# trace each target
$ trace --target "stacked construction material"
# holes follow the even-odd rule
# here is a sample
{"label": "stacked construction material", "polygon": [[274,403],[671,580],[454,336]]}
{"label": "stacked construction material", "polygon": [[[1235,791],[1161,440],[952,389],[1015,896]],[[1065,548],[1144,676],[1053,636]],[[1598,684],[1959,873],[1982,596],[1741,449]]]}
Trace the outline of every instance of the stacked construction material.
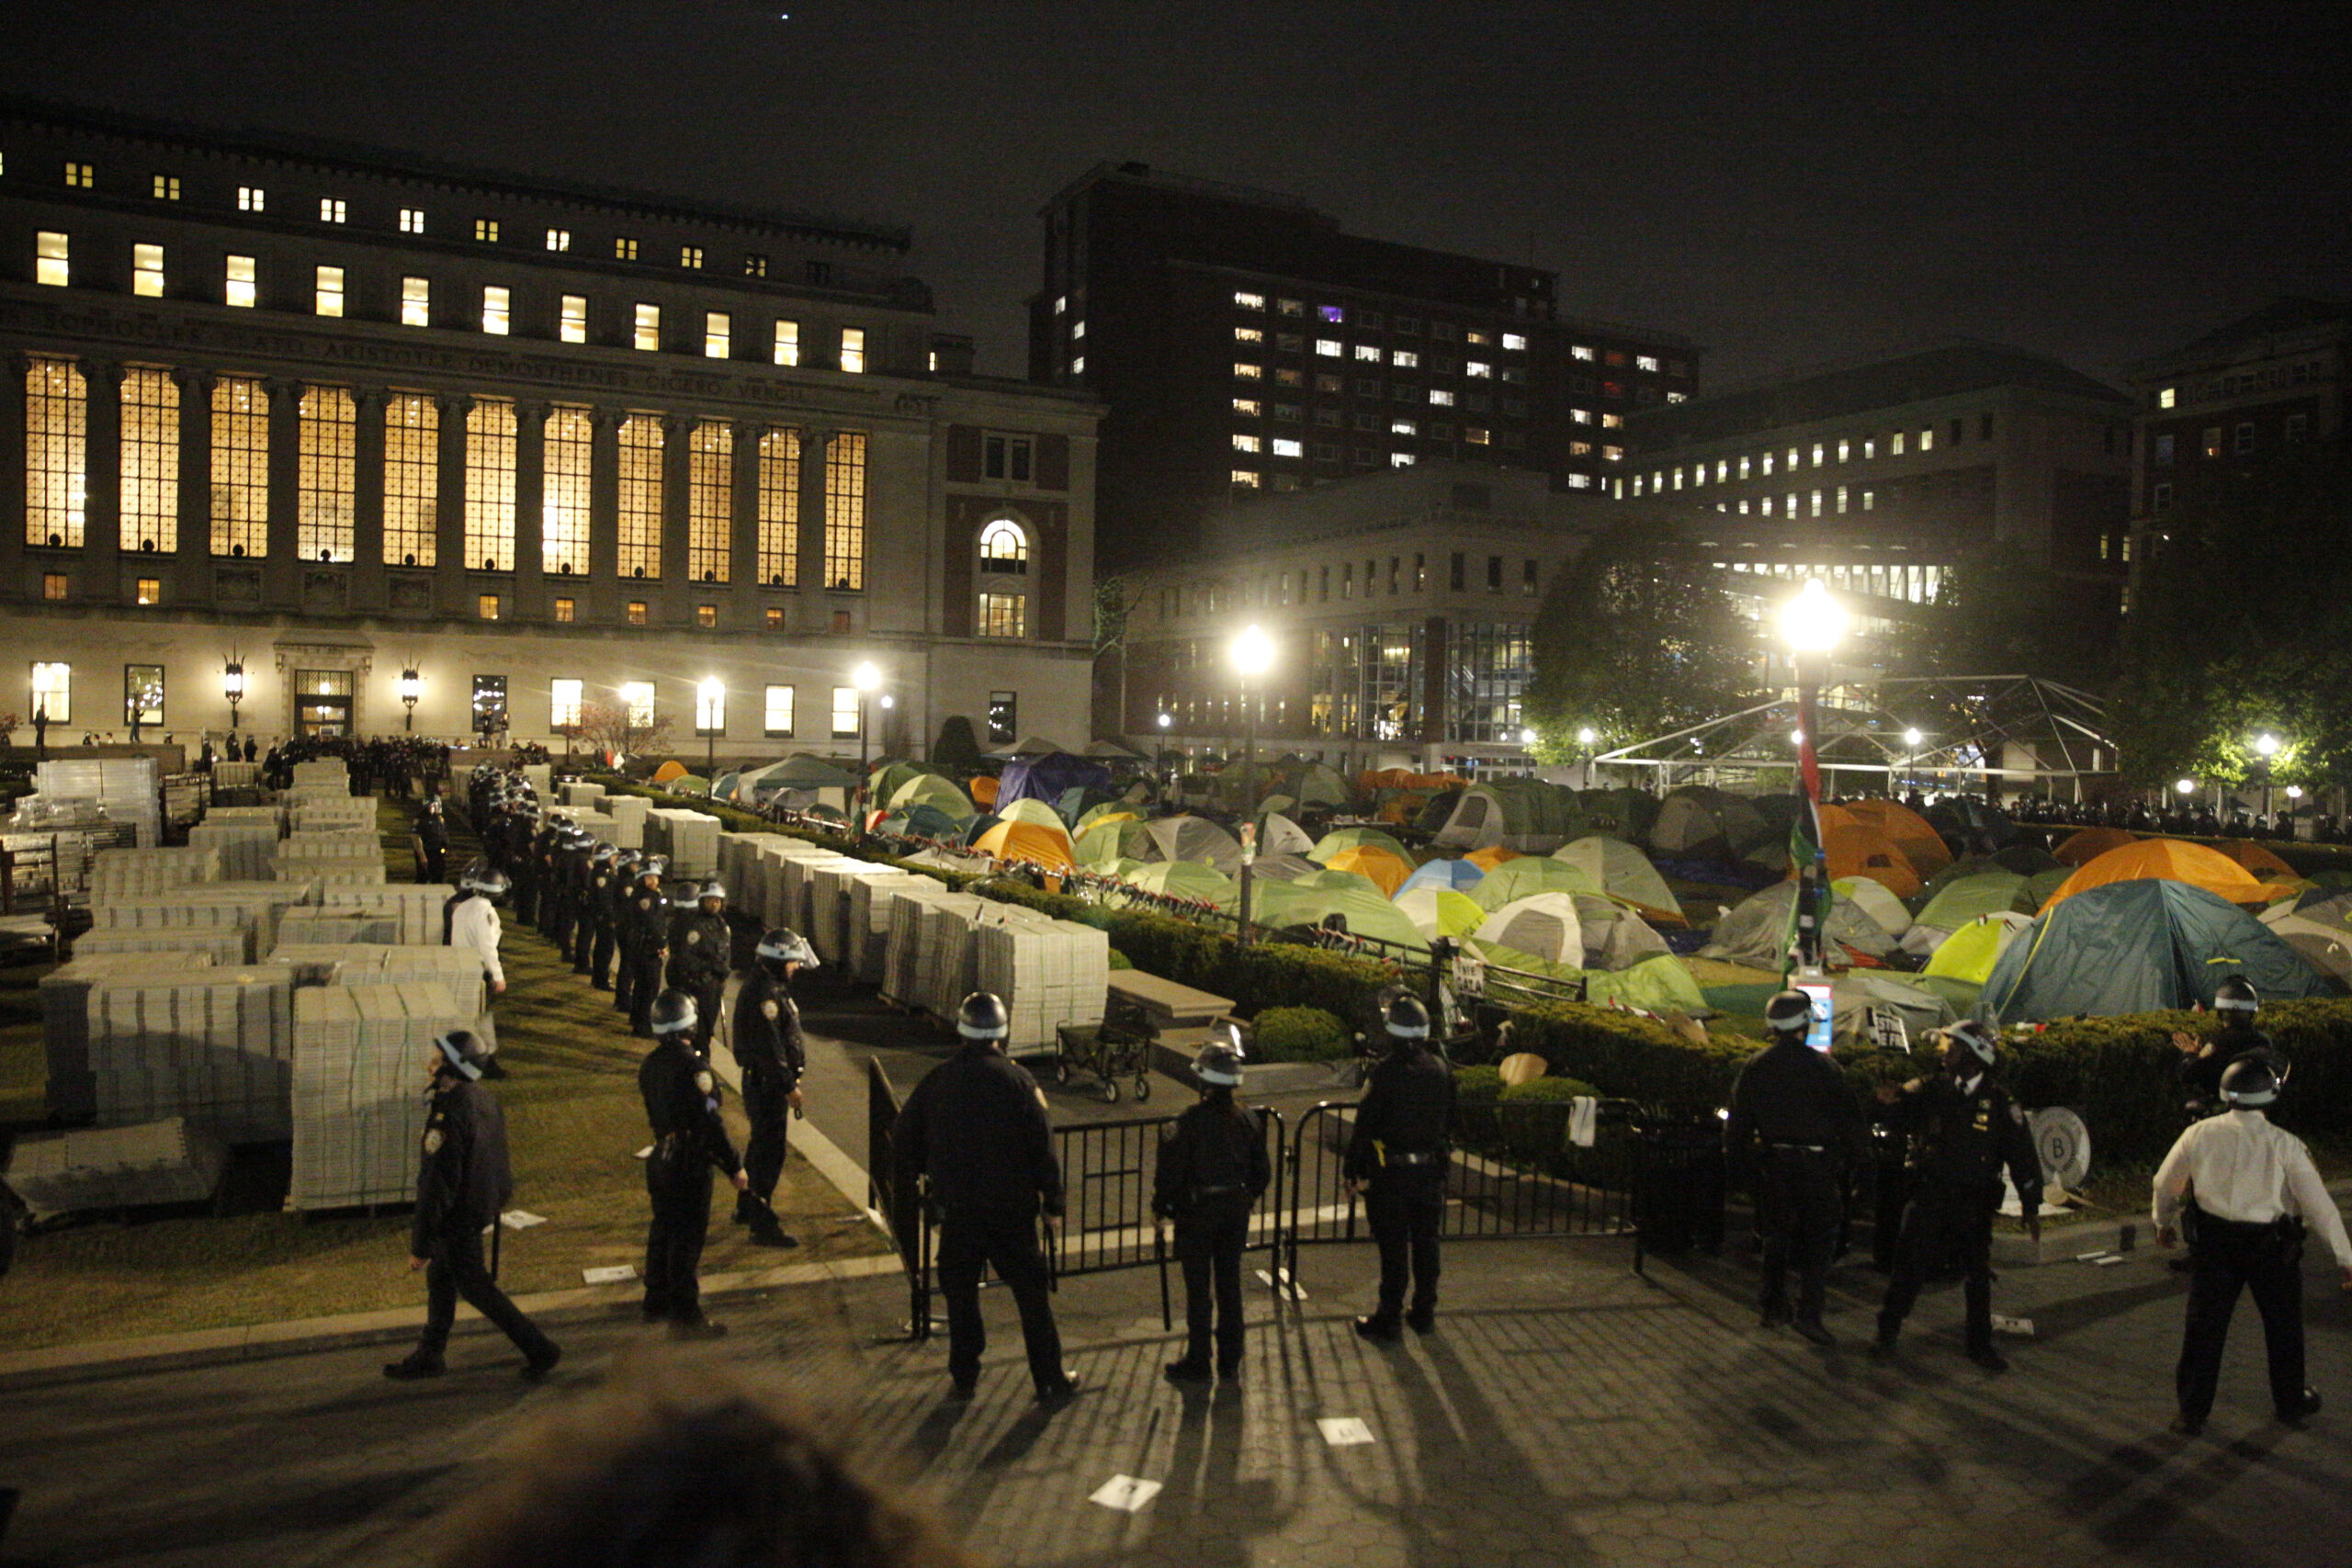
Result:
{"label": "stacked construction material", "polygon": [[612,842],[623,849],[646,849],[646,824],[651,803],[643,796],[622,795],[606,796],[603,807],[614,819]]}
{"label": "stacked construction material", "polygon": [[554,799],[552,778],[553,763],[534,763],[524,766],[522,773],[538,799],[543,802]]}
{"label": "stacked construction material", "polygon": [[257,762],[231,761],[217,759],[212,767],[212,781],[215,791],[249,790],[258,786],[260,767]]}
{"label": "stacked construction material", "polygon": [[684,808],[663,807],[649,810],[646,825],[647,847],[669,855],[673,874],[697,880],[707,879],[718,871],[718,848],[720,821],[714,816]]}
{"label": "stacked construction material", "polygon": [[780,835],[761,836],[752,854],[757,906],[767,925],[793,925],[796,919],[806,919],[798,910],[806,903],[800,874],[793,869],[798,863],[831,860],[838,852],[810,841]]}
{"label": "stacked construction material", "polygon": [[[170,895],[93,903],[93,931],[190,930],[204,931],[233,931],[242,934],[241,963],[267,951],[276,944],[278,918],[285,908],[312,902],[317,892],[313,884],[295,882],[235,883],[220,882],[178,889]],[[194,944],[210,950],[209,939]]]}
{"label": "stacked construction material", "polygon": [[183,926],[141,928],[120,927],[85,931],[73,940],[72,952],[74,958],[150,954],[173,954],[211,964],[243,964],[256,955],[251,924],[236,923],[212,927]]}
{"label": "stacked construction material", "polygon": [[948,894],[925,899],[920,906],[914,934],[914,995],[902,998],[942,1021],[953,1021],[962,998],[973,989],[974,965],[972,926],[987,901],[972,895]]}
{"label": "stacked construction material", "polygon": [[469,997],[446,985],[379,982],[300,989],[294,997],[292,1098],[293,1161],[288,1203],[295,1209],[324,1209],[402,1201],[413,1197],[425,1114],[422,1068],[435,1035],[473,1023]]}
{"label": "stacked construction material", "polygon": [[107,978],[183,975],[192,969],[211,967],[214,960],[207,953],[125,952],[85,953],[78,943],[73,960],[44,976],[39,984],[47,1070],[47,1102],[52,1116],[76,1120],[94,1116],[96,1111],[96,1084],[89,1065],[89,994],[96,983]]}
{"label": "stacked construction material", "polygon": [[984,919],[974,924],[975,988],[993,991],[1005,1001],[1012,1024],[1005,1049],[1013,1055],[1057,1048],[1057,1029],[1064,1024],[1098,1026],[1103,1018],[1109,969],[1107,932],[1074,922]]}
{"label": "stacked construction material", "polygon": [[570,782],[558,786],[560,796],[565,805],[578,809],[597,810],[605,795],[604,786],[598,784],[581,782]]}
{"label": "stacked construction material", "polygon": [[832,866],[847,858],[830,852],[812,855],[793,857],[783,863],[783,893],[776,921],[807,935],[814,921],[812,907],[815,873],[820,868]]}
{"label": "stacked construction material", "polygon": [[479,1013],[483,976],[479,958],[469,951],[444,947],[414,947],[364,943],[283,942],[272,952],[269,962],[287,965],[292,971],[297,987],[327,985],[424,982],[454,987],[471,1003],[470,1011]]}
{"label": "stacked construction material", "polygon": [[888,935],[880,992],[885,999],[903,1006],[915,1007],[922,1004],[922,912],[933,902],[971,896],[953,894],[937,887],[898,887],[874,896],[888,901]]}
{"label": "stacked construction material", "polygon": [[278,879],[310,881],[324,886],[375,886],[386,882],[381,847],[371,829],[295,831],[279,843],[272,863]]}
{"label": "stacked construction material", "polygon": [[292,784],[297,789],[311,786],[340,788],[347,794],[349,784],[348,769],[345,761],[338,758],[322,758],[297,762],[293,765],[290,775]]}
{"label": "stacked construction material", "polygon": [[154,759],[148,757],[89,760],[55,760],[39,762],[35,771],[35,793],[53,805],[70,802],[93,803],[103,811],[77,813],[75,818],[102,817],[108,822],[132,825],[137,846],[149,849],[162,844],[160,782]]}
{"label": "stacked construction material", "polygon": [[365,830],[373,833],[376,817],[376,802],[373,796],[341,795],[321,796],[305,792],[288,808],[288,826],[294,832]]}
{"label": "stacked construction material", "polygon": [[279,834],[275,807],[266,809],[267,820],[223,820],[224,813],[217,808],[188,830],[189,848],[209,850],[219,858],[219,877],[239,881],[269,879]]}
{"label": "stacked construction material", "polygon": [[130,1124],[181,1115],[228,1142],[274,1141],[290,1136],[292,973],[281,965],[189,968],[171,976],[124,976],[96,981],[89,997],[89,1054],[97,1120],[107,1124]]}
{"label": "stacked construction material", "polygon": [[393,944],[398,939],[398,917],[351,909],[306,907],[290,908],[282,913],[278,928],[279,943]]}
{"label": "stacked construction material", "polygon": [[439,946],[443,940],[443,906],[455,891],[451,886],[440,884],[391,884],[365,886],[329,886],[322,888],[319,900],[324,910],[334,913],[363,915],[390,922],[390,934],[380,939],[367,938],[412,946]]}
{"label": "stacked construction material", "polygon": [[922,888],[945,893],[944,884],[923,874],[883,868],[880,874],[860,877],[851,884],[845,954],[842,962],[853,979],[877,983],[885,977],[894,902],[890,895],[894,890]]}
{"label": "stacked construction material", "polygon": [[180,1117],[139,1125],[23,1135],[17,1140],[9,1164],[0,1178],[39,1215],[209,1201],[217,1191],[229,1156],[222,1143]]}
{"label": "stacked construction material", "polygon": [[603,842],[612,843],[616,819],[608,814],[593,810],[574,809],[569,812],[575,826]]}
{"label": "stacked construction material", "polygon": [[847,968],[849,958],[848,920],[852,886],[865,877],[887,873],[892,868],[846,857],[808,863],[809,923],[802,931],[822,961]]}
{"label": "stacked construction material", "polygon": [[89,891],[93,900],[114,900],[158,896],[182,886],[220,881],[224,870],[217,850],[193,845],[187,847],[159,847],[152,849],[108,849],[96,852],[89,874]]}
{"label": "stacked construction material", "polygon": [[216,804],[206,810],[203,820],[206,825],[266,825],[274,830],[282,830],[284,824],[284,810],[279,806],[224,806]]}

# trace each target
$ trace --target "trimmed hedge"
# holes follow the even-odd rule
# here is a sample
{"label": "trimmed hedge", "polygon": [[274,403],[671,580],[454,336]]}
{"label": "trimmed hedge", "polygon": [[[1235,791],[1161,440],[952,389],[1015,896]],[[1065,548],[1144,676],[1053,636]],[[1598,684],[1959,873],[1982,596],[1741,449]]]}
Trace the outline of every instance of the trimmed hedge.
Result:
{"label": "trimmed hedge", "polygon": [[1256,1017],[1252,1043],[1257,1058],[1268,1062],[1329,1062],[1344,1060],[1352,1054],[1353,1041],[1343,1019],[1325,1010],[1313,1007],[1279,1007],[1266,1009]]}

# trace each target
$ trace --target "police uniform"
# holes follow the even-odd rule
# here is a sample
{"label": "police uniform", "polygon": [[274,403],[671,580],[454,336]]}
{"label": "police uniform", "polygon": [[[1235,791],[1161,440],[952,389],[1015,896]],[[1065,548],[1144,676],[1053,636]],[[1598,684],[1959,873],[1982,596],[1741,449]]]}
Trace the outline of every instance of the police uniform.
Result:
{"label": "police uniform", "polygon": [[1177,1368],[1204,1376],[1211,1364],[1213,1304],[1214,1345],[1218,1374],[1230,1380],[1240,1372],[1245,1343],[1240,1260],[1247,1240],[1251,1212],[1270,1183],[1272,1171],[1261,1119],[1226,1097],[1202,1100],[1181,1113],[1158,1153],[1153,1200],[1154,1213],[1174,1221],[1174,1248],[1186,1285],[1187,1352]]}
{"label": "police uniform", "polygon": [[1851,1089],[1826,1055],[1810,1047],[1800,1032],[1786,1032],[1744,1065],[1735,1083],[1724,1129],[1725,1155],[1734,1171],[1751,1171],[1758,1221],[1764,1235],[1760,1308],[1769,1324],[1788,1317],[1785,1274],[1792,1262],[1799,1277],[1795,1318],[1814,1337],[1823,1310],[1826,1271],[1834,1257],[1841,1220],[1846,1162],[1866,1160],[1871,1150],[1867,1122]]}
{"label": "police uniform", "polygon": [[424,877],[427,884],[441,884],[446,878],[446,857],[448,840],[447,825],[441,808],[436,801],[428,805],[418,819],[416,833],[424,865]]}
{"label": "police uniform", "polygon": [[[743,1107],[751,1126],[743,1156],[749,1188],[746,1197],[769,1203],[786,1160],[790,1094],[797,1088],[806,1065],[797,1009],[784,980],[770,973],[766,964],[755,964],[740,987],[734,1011],[730,1043],[741,1073]],[[751,1221],[752,1209],[739,1202],[738,1218]]]}
{"label": "police uniform", "polygon": [[447,1345],[460,1297],[505,1333],[534,1370],[554,1364],[556,1347],[493,1282],[485,1265],[482,1232],[498,1218],[511,1197],[512,1180],[503,1112],[490,1091],[468,1078],[452,1082],[446,1074],[436,1080],[422,1140],[418,1193],[410,1238],[410,1256],[426,1259],[427,1317],[416,1355],[436,1363]]}
{"label": "police uniform", "polygon": [[892,1130],[892,1152],[899,1180],[910,1190],[916,1177],[927,1179],[930,1200],[942,1211],[936,1266],[948,1316],[950,1380],[961,1393],[974,1388],[987,1339],[978,1295],[982,1265],[991,1268],[1016,1301],[1033,1381],[1041,1397],[1052,1397],[1067,1389],[1058,1333],[1048,1297],[1048,1272],[1037,1235],[1037,1213],[1061,1214],[1064,1187],[1044,1098],[1030,1074],[983,1042],[968,1042],[957,1055],[934,1068],[914,1088]]}
{"label": "police uniform", "polygon": [[2210,1052],[2184,1053],[2177,1069],[2180,1084],[2187,1094],[2190,1111],[2200,1117],[2219,1108],[2222,1079],[2228,1068],[2248,1053],[2270,1046],[2269,1037],[2252,1021],[2253,1015],[2233,1012],[2209,1038]]}
{"label": "police uniform", "polygon": [[1964,1082],[1947,1071],[1905,1084],[1883,1119],[1910,1137],[1910,1196],[1897,1245],[1894,1272],[1877,1320],[1880,1346],[1891,1347],[1932,1268],[1956,1249],[1963,1269],[1967,1350],[1973,1359],[1997,1362],[1989,1316],[1991,1221],[2001,1201],[2003,1169],[2007,1168],[2029,1221],[2037,1214],[2042,1182],[2037,1152],[2021,1111],[1984,1066]]}
{"label": "police uniform", "polygon": [[574,959],[574,973],[590,976],[594,989],[609,988],[609,973],[613,951],[613,923],[617,874],[614,859],[608,855],[600,861],[592,853],[584,882],[582,908],[582,921]]}
{"label": "police uniform", "polygon": [[[1395,1337],[1400,1317],[1425,1333],[1434,1319],[1440,1264],[1438,1233],[1443,1211],[1448,1153],[1447,1135],[1453,1108],[1454,1084],[1451,1071],[1417,1039],[1401,1039],[1369,1075],[1365,1096],[1358,1106],[1342,1170],[1347,1179],[1365,1185],[1364,1208],[1381,1258],[1378,1307],[1358,1327],[1371,1337]],[[1413,1292],[1409,1311],[1405,1310],[1408,1276]]]}
{"label": "police uniform", "polygon": [[630,895],[626,917],[633,950],[628,954],[628,1002],[632,1033],[650,1037],[650,1009],[662,987],[662,966],[670,920],[669,901],[658,888],[640,886]]}
{"label": "police uniform", "polygon": [[698,898],[694,906],[680,910],[673,926],[666,982],[694,998],[698,1014],[693,1035],[697,1048],[707,1051],[719,1017],[725,985],[731,969],[731,929],[724,915],[702,910]]}
{"label": "police uniform", "polygon": [[568,835],[560,835],[550,846],[547,858],[551,901],[545,917],[546,933],[560,956],[569,959],[578,910],[580,876],[587,854],[584,847],[574,844]]}
{"label": "police uniform", "polygon": [[640,1091],[655,1141],[645,1168],[652,1215],[648,1233],[643,1313],[645,1319],[694,1327],[703,1324],[697,1271],[707,1235],[714,1169],[733,1179],[742,1167],[720,1118],[721,1091],[707,1059],[692,1049],[682,1033],[665,1037],[643,1059],[639,1076]]}

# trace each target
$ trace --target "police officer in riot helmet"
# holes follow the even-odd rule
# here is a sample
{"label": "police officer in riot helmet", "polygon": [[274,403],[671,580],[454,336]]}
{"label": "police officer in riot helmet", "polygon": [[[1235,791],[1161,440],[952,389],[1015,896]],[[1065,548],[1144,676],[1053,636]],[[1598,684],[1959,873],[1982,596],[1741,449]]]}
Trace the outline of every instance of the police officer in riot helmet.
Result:
{"label": "police officer in riot helmet", "polygon": [[[1365,1094],[1358,1108],[1342,1168],[1350,1196],[1362,1195],[1380,1258],[1379,1297],[1374,1314],[1356,1319],[1356,1332],[1374,1341],[1392,1342],[1400,1337],[1400,1321],[1425,1334],[1433,1330],[1439,1272],[1438,1228],[1442,1215],[1454,1089],[1453,1074],[1428,1048],[1430,1018],[1417,997],[1400,996],[1389,1003],[1384,1022],[1391,1049],[1370,1072]],[[1412,1293],[1409,1309],[1406,1301],[1408,1279]]]}
{"label": "police officer in riot helmet", "polygon": [[795,974],[818,965],[818,957],[803,937],[780,926],[763,934],[755,949],[753,964],[737,994],[730,1043],[741,1072],[743,1107],[751,1127],[743,1155],[749,1187],[738,1198],[734,1221],[750,1226],[754,1244],[775,1247],[797,1246],[796,1239],[785,1232],[772,1207],[772,1198],[786,1159],[787,1122],[802,1111],[805,1057],[797,1010],[789,989]]}
{"label": "police officer in riot helmet", "polygon": [[2160,1246],[2173,1246],[2185,1213],[2199,1215],[2191,1241],[2192,1269],[2183,1346],[2176,1374],[2178,1412],[2171,1429],[2185,1436],[2199,1433],[2213,1404],[2229,1325],[2241,1287],[2251,1291],[2264,1323],[2270,1393],[2277,1416],[2296,1424],[2321,1409],[2319,1393],[2306,1384],[2301,1263],[2306,1229],[2317,1231],[2339,1268],[2344,1290],[2352,1292],[2352,1242],[2302,1141],[2270,1123],[2267,1113],[2285,1085],[2285,1066],[2257,1032],[2255,1043],[2226,1070],[2219,1089],[2225,1112],[2196,1122],[2179,1136],[2154,1178],[2154,1216]]}
{"label": "police officer in riot helmet", "polygon": [[696,1047],[706,1051],[719,1018],[721,998],[731,968],[731,930],[724,915],[727,892],[722,883],[714,879],[693,890],[691,906],[684,908],[673,922],[668,983],[695,998],[699,1018],[695,1037]]}
{"label": "police officer in riot helmet", "polygon": [[675,988],[662,991],[649,1010],[656,1043],[641,1063],[638,1080],[655,1142],[645,1168],[651,1210],[644,1272],[643,1317],[648,1323],[667,1322],[677,1337],[714,1337],[726,1331],[706,1318],[701,1308],[697,1271],[707,1235],[714,1168],[727,1176],[741,1193],[749,1184],[720,1116],[721,1091],[708,1060],[694,1047],[695,1005],[692,998]]}
{"label": "police officer in riot helmet", "polygon": [[457,1030],[436,1036],[428,1054],[430,1097],[421,1150],[418,1194],[409,1241],[410,1269],[426,1273],[427,1314],[423,1335],[410,1356],[383,1367],[385,1376],[400,1382],[440,1375],[458,1300],[461,1298],[505,1333],[525,1358],[524,1376],[536,1381],[558,1364],[561,1352],[495,1284],[484,1261],[482,1232],[502,1213],[513,1192],[503,1117],[494,1098],[480,1084],[491,1057],[470,1031]]}
{"label": "police officer in riot helmet", "polygon": [[2172,1032],[2172,1043],[2182,1055],[2177,1069],[2192,1115],[2208,1115],[2220,1107],[2220,1084],[2229,1066],[2245,1054],[2269,1044],[2257,1025],[2260,999],[2253,986],[2241,976],[2232,975],[2222,979],[2215,988],[2213,1006],[2220,1025],[2211,1035],[2199,1036],[2182,1030]]}
{"label": "police officer in riot helmet", "polygon": [[1061,1346],[1048,1295],[1049,1274],[1037,1235],[1039,1213],[1055,1219],[1063,1213],[1064,1187],[1045,1100],[1031,1075],[1003,1054],[1010,1019],[1002,1001],[991,993],[973,992],[960,1005],[956,1024],[963,1047],[915,1086],[892,1130],[892,1155],[902,1191],[921,1179],[940,1216],[938,1274],[948,1314],[950,1385],[958,1399],[974,1393],[987,1337],[978,1293],[982,1265],[991,1268],[1015,1299],[1035,1394],[1041,1402],[1060,1403],[1076,1391],[1078,1376],[1061,1364]]}
{"label": "police officer in riot helmet", "polygon": [[1793,1325],[1798,1335],[1820,1346],[1835,1342],[1821,1320],[1827,1269],[1834,1258],[1841,1217],[1846,1162],[1862,1160],[1870,1154],[1869,1128],[1855,1096],[1827,1055],[1806,1043],[1813,1015],[1810,998],[1794,988],[1771,997],[1765,1013],[1773,1042],[1746,1063],[1735,1083],[1724,1133],[1727,1165],[1734,1175],[1749,1174],[1764,1242],[1760,1312],[1765,1327],[1792,1322],[1785,1275],[1793,1263],[1798,1283]]}
{"label": "police officer in riot helmet", "polygon": [[662,965],[669,953],[670,903],[662,887],[663,867],[657,858],[642,871],[623,911],[627,995],[632,1033],[641,1037],[651,1037],[650,1012],[662,987]]}
{"label": "police officer in riot helmet", "polygon": [[1967,1355],[1986,1371],[2006,1371],[2007,1363],[1992,1343],[1990,1303],[1992,1217],[2000,1204],[2004,1169],[2018,1191],[2027,1234],[2039,1242],[2042,1179],[2037,1153],[2021,1111],[1991,1074],[1998,1056],[1996,1035],[1982,1021],[1966,1021],[1939,1032],[1943,1071],[1878,1089],[1883,1119],[1909,1138],[1910,1199],[1902,1222],[1893,1273],[1879,1315],[1874,1355],[1892,1355],[1899,1331],[1934,1265],[1956,1250],[1963,1267]]}
{"label": "police officer in riot helmet", "polygon": [[1164,1370],[1170,1382],[1205,1382],[1211,1377],[1213,1343],[1215,1374],[1229,1382],[1239,1379],[1244,1351],[1243,1302],[1240,1267],[1252,1210],[1271,1182],[1272,1169],[1261,1120],[1237,1101],[1237,1090],[1243,1081],[1243,1055],[1238,1032],[1228,1025],[1225,1036],[1202,1048],[1192,1067],[1202,1092],[1199,1100],[1182,1113],[1159,1148],[1153,1198],[1154,1213],[1174,1222],[1174,1249],[1185,1280],[1187,1353]]}

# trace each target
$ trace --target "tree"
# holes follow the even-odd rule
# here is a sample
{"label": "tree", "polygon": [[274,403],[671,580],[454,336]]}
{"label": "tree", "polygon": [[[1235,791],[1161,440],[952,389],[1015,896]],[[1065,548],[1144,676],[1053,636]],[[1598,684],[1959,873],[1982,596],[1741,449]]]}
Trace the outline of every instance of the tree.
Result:
{"label": "tree", "polygon": [[2048,568],[2034,564],[2013,541],[1988,546],[1946,569],[1935,604],[1919,607],[1891,638],[1890,672],[1904,675],[1970,676],[2027,673],[2095,690],[2107,687],[2113,669],[2115,623],[2111,605],[2086,602],[2082,588]]}
{"label": "tree", "polygon": [[662,750],[666,746],[673,721],[665,717],[653,718],[650,723],[634,723],[630,705],[588,702],[582,704],[578,724],[569,731],[613,761]]}
{"label": "tree", "polygon": [[956,778],[967,778],[980,770],[982,756],[978,740],[969,719],[963,715],[953,715],[944,720],[932,750],[930,761],[933,770]]}
{"label": "tree", "polygon": [[1628,533],[1597,540],[1573,570],[1556,578],[1540,610],[1533,635],[1534,672],[1522,710],[1539,730],[1538,755],[1557,761],[1577,750],[1567,739],[1588,725],[1611,740],[1636,739],[1705,721],[1755,702],[1757,650],[1753,630],[1704,566],[1662,557]]}

